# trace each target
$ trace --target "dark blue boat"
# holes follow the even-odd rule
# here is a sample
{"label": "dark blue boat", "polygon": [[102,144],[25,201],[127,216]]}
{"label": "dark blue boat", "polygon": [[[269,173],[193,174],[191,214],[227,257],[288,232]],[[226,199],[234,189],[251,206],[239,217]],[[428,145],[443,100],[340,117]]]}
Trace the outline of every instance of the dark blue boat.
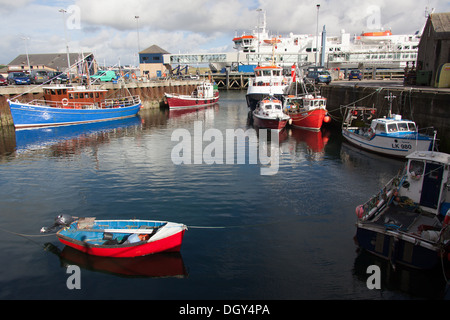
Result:
{"label": "dark blue boat", "polygon": [[56,86],[44,88],[44,100],[35,100],[24,103],[17,101],[8,100],[15,129],[78,124],[105,121],[136,116],[141,107],[141,101],[139,96],[124,96],[108,99],[106,97],[107,90],[89,89],[82,87]]}
{"label": "dark blue boat", "polygon": [[395,177],[368,201],[356,208],[357,219],[357,229],[356,240],[359,247],[367,251],[390,261],[393,266],[400,264],[419,269],[431,269],[441,265],[447,265],[450,258],[450,173],[450,154],[428,151],[422,152],[414,152],[407,156],[408,161],[402,173]]}

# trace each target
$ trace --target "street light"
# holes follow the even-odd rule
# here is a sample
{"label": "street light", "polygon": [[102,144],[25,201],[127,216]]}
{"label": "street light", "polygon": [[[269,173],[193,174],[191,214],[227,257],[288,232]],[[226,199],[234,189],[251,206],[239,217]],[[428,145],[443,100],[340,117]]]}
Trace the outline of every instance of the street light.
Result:
{"label": "street light", "polygon": [[21,37],[21,39],[25,41],[26,54],[28,66],[28,72],[31,73],[30,60],[29,61],[28,47],[27,43],[30,38],[28,37]]}
{"label": "street light", "polygon": [[317,68],[318,47],[318,30],[319,14],[320,4],[318,4],[316,5],[317,9],[317,16],[316,33],[316,47],[315,60],[315,64]]}
{"label": "street light", "polygon": [[69,77],[70,80],[70,70],[71,68],[69,54],[69,49],[67,37],[66,23],[65,14],[67,11],[63,9],[60,9],[59,12],[63,13],[64,33],[65,35],[66,48],[67,56],[68,69]]}

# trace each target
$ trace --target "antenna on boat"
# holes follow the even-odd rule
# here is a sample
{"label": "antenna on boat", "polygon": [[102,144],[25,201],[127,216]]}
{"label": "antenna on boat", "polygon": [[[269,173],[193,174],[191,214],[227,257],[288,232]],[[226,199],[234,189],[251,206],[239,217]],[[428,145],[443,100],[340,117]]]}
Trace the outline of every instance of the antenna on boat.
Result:
{"label": "antenna on boat", "polygon": [[396,96],[395,96],[391,93],[389,93],[389,95],[384,97],[389,101],[389,108],[388,117],[391,118],[392,116],[392,102],[394,98],[395,100]]}

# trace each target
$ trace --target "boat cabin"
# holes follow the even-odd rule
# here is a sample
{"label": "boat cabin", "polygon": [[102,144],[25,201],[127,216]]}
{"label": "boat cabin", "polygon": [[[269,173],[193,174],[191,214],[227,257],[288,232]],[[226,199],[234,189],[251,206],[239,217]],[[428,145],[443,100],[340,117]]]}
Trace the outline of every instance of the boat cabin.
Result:
{"label": "boat cabin", "polygon": [[218,96],[218,92],[219,91],[215,90],[215,85],[211,83],[206,82],[196,87],[192,94],[192,97],[197,98],[201,98],[210,99],[216,96]]}
{"label": "boat cabin", "polygon": [[258,66],[254,68],[255,77],[250,84],[254,86],[273,86],[288,85],[288,80],[283,74],[283,68],[273,65],[269,65],[267,66]]}
{"label": "boat cabin", "polygon": [[259,113],[264,115],[275,114],[281,114],[283,113],[281,100],[276,99],[264,99],[260,101],[259,106]]}
{"label": "boat cabin", "polygon": [[401,184],[401,195],[406,196],[430,212],[444,216],[450,208],[450,177],[449,173],[450,167],[450,156],[445,153],[430,151],[425,152],[421,151],[416,151],[407,156],[406,175]]}
{"label": "boat cabin", "polygon": [[370,127],[371,131],[377,134],[396,134],[394,133],[403,134],[409,134],[417,132],[417,128],[414,121],[408,120],[402,120],[401,115],[395,115],[391,118],[380,118],[372,120]]}
{"label": "boat cabin", "polygon": [[99,105],[105,100],[106,96],[107,90],[90,89],[86,89],[85,87],[71,87],[56,86],[52,87],[44,87],[44,98],[46,102],[53,106],[62,107],[73,107],[76,105]]}
{"label": "boat cabin", "polygon": [[325,109],[326,107],[326,98],[320,96],[306,95],[307,96],[299,97],[289,96],[286,100],[285,108],[288,112],[305,111],[316,109],[320,109],[318,108]]}

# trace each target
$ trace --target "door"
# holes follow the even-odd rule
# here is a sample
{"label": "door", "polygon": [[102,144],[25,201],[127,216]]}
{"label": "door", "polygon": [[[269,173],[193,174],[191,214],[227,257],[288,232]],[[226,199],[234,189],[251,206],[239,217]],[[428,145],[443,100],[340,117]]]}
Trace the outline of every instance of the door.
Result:
{"label": "door", "polygon": [[441,190],[441,185],[443,173],[443,165],[434,163],[427,163],[425,169],[425,173],[423,178],[422,193],[421,191],[420,205],[422,205],[430,208],[437,209]]}

